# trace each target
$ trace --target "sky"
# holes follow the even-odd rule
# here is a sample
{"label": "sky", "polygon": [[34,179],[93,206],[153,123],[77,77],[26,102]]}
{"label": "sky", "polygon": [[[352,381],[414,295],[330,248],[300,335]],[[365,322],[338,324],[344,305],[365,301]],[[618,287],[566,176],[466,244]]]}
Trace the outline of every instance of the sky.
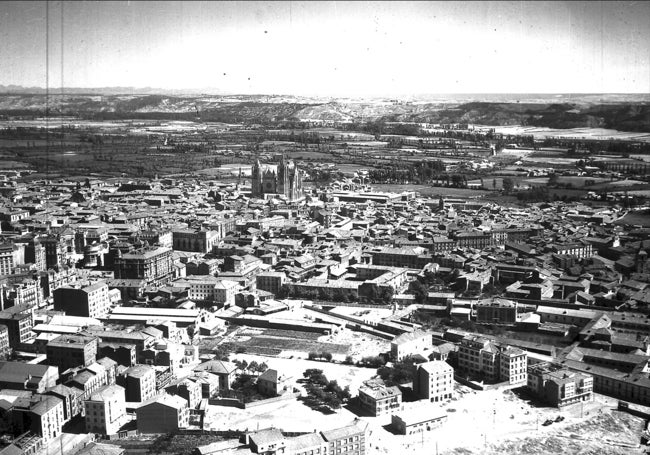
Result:
{"label": "sky", "polygon": [[47,2],[0,2],[0,84],[45,87],[153,87],[165,89],[197,89],[223,93],[322,96],[404,96],[455,93],[650,93],[650,2],[285,2],[135,2],[52,1]]}

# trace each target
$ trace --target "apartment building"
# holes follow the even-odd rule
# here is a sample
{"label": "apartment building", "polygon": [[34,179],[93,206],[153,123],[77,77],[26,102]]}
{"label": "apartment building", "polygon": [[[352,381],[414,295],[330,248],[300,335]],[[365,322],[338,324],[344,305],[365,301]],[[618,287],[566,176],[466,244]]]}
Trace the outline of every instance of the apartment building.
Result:
{"label": "apartment building", "polygon": [[164,285],[173,278],[174,270],[172,256],[173,249],[165,247],[150,247],[127,253],[119,253],[114,262],[114,279],[145,280],[147,284],[156,285]]}
{"label": "apartment building", "polygon": [[17,350],[21,344],[26,343],[34,337],[34,333],[32,332],[33,322],[32,310],[25,306],[14,306],[4,311],[0,311],[0,325],[3,325],[7,327],[7,333],[10,347]]}
{"label": "apartment building", "polygon": [[506,381],[510,384],[522,384],[526,383],[527,377],[527,353],[520,349],[508,346],[499,349],[499,364],[500,370],[499,381]]}
{"label": "apartment building", "polygon": [[409,356],[422,353],[432,348],[432,334],[418,330],[413,332],[405,333],[394,338],[391,344],[391,359],[394,361],[400,361]]}
{"label": "apartment building", "polygon": [[179,251],[184,251],[206,253],[211,252],[213,248],[222,237],[218,230],[201,230],[197,231],[191,230],[178,230],[172,232],[173,249]]}
{"label": "apartment building", "polygon": [[115,435],[126,422],[127,414],[126,414],[125,391],[123,387],[116,385],[107,385],[98,390],[91,395],[89,399],[84,401],[85,421],[86,431],[90,433],[96,433],[104,435]]}
{"label": "apartment building", "polygon": [[481,378],[489,382],[506,382],[513,384],[526,383],[527,352],[508,346],[502,346],[492,341],[482,337],[473,335],[467,335],[461,341],[459,348],[458,360],[459,370],[474,377]]}
{"label": "apartment building", "polygon": [[46,349],[47,362],[51,365],[58,366],[60,373],[68,369],[81,366],[84,367],[88,366],[95,362],[98,350],[98,339],[94,337],[75,335],[62,335],[48,342]]}
{"label": "apartment building", "polygon": [[12,274],[17,266],[25,263],[25,246],[21,244],[5,243],[7,244],[0,245],[0,276]]}
{"label": "apartment building", "polygon": [[107,283],[103,280],[92,283],[86,282],[87,283],[79,282],[70,284],[54,290],[54,309],[58,311],[64,311],[67,315],[97,318],[102,318],[107,315],[110,307],[109,290]]}
{"label": "apartment building", "polygon": [[357,421],[350,425],[332,430],[326,431],[322,431],[321,435],[327,445],[327,453],[339,455],[341,454],[352,455],[365,455],[367,448],[367,440],[368,422]]}
{"label": "apartment building", "polygon": [[36,394],[29,397],[21,397],[13,403],[13,412],[15,430],[20,433],[29,431],[41,437],[46,444],[53,439],[61,435],[64,422],[64,408],[62,400],[54,396]]}
{"label": "apartment building", "polygon": [[267,272],[262,272],[256,276],[256,286],[258,290],[262,290],[276,294],[278,293],[286,281],[286,274],[283,272],[276,272],[271,271]]}
{"label": "apartment building", "polygon": [[438,402],[448,400],[453,397],[454,381],[454,371],[452,367],[444,361],[436,360],[414,365],[413,386],[413,393],[420,399],[425,399],[434,402]]}
{"label": "apartment building", "polygon": [[386,386],[382,380],[366,380],[359,389],[358,396],[361,410],[375,417],[384,415],[388,415],[394,411],[400,409],[402,402],[402,394],[399,388],[395,386]]}
{"label": "apartment building", "polygon": [[137,365],[127,369],[121,381],[126,389],[126,401],[131,402],[143,402],[156,395],[156,371],[153,366],[145,365]]}
{"label": "apartment building", "polygon": [[240,286],[237,282],[229,280],[219,280],[214,287],[214,299],[213,299],[216,304],[226,306],[234,305],[235,295]]}

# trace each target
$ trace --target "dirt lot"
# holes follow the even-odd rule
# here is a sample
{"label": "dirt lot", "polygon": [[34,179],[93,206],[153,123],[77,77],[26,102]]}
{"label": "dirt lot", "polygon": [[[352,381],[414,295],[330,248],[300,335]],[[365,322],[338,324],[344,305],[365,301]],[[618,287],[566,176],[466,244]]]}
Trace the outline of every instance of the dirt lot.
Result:
{"label": "dirt lot", "polygon": [[[598,395],[594,401],[581,405],[575,405],[561,411],[555,408],[539,407],[527,400],[520,398],[512,392],[493,391],[474,391],[460,385],[458,398],[441,407],[447,410],[448,420],[439,428],[410,436],[394,435],[383,427],[390,421],[376,422],[370,453],[390,454],[395,452],[418,454],[422,453],[459,454],[580,454],[594,453],[623,454],[640,453],[638,449],[620,446],[606,439],[637,447],[643,425],[642,419],[610,410],[615,404],[614,400]],[[544,426],[545,419],[554,419],[560,415],[565,416],[565,421]],[[417,407],[430,404],[417,402],[406,406]]]}

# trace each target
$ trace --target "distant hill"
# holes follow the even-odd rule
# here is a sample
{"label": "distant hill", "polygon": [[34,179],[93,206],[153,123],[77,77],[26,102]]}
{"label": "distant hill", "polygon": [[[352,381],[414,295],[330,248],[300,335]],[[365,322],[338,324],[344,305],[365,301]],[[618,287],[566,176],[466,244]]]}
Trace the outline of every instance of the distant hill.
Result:
{"label": "distant hill", "polygon": [[42,90],[12,86],[0,86],[0,115],[44,115],[48,106],[52,115],[70,115],[84,118],[109,119],[146,118],[195,120],[198,116],[204,121],[267,123],[290,120],[353,121],[385,121],[431,123],[472,123],[497,126],[506,125],[523,125],[558,128],[598,127],[637,132],[650,132],[650,95],[535,95],[511,95],[511,102],[505,94],[480,95],[427,95],[415,100],[406,101],[386,99],[359,100],[343,99],[334,100],[284,95],[211,95],[156,93],[147,93],[156,89],[132,89],[139,93],[128,93],[129,88],[90,89],[66,89],[70,91],[86,90],[86,93],[52,93],[47,98]]}

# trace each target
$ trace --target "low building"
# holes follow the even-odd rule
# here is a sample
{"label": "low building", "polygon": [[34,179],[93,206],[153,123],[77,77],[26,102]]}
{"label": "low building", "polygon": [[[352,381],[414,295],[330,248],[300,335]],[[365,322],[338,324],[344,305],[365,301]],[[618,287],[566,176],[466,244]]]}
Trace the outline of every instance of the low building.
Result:
{"label": "low building", "polygon": [[320,433],[327,445],[327,454],[333,454],[360,455],[365,455],[367,447],[367,443],[366,439],[368,430],[368,422],[357,421],[352,424],[347,426],[327,431],[323,431]]}
{"label": "low building", "polygon": [[563,366],[558,364],[546,363],[540,363],[528,367],[528,375],[527,384],[529,389],[545,402],[553,406],[561,408],[565,406],[579,402],[592,400],[594,385],[592,376],[584,373],[574,372]]}
{"label": "low building", "polygon": [[398,434],[407,435],[426,431],[441,426],[447,419],[447,415],[445,409],[425,407],[417,411],[407,411],[401,412],[392,416],[391,423],[392,427]]}
{"label": "low building", "polygon": [[193,372],[206,372],[216,376],[218,379],[218,391],[229,390],[232,383],[234,382],[237,368],[235,364],[229,362],[217,360],[212,360],[203,363],[194,368]]}
{"label": "low building", "polygon": [[395,386],[388,387],[380,380],[367,380],[359,389],[359,404],[361,409],[365,412],[373,416],[378,416],[387,415],[401,407],[402,401],[402,394],[399,388]]}
{"label": "low building", "polygon": [[283,392],[292,390],[292,378],[280,373],[274,369],[267,369],[257,380],[257,387],[260,394],[272,397],[282,394]]}
{"label": "low building", "polygon": [[21,362],[10,362],[4,361],[0,363],[0,388],[5,388],[17,390],[28,390],[37,393],[44,393],[47,388],[54,387],[59,379],[59,374],[57,366],[53,366],[34,364],[29,364]]}

